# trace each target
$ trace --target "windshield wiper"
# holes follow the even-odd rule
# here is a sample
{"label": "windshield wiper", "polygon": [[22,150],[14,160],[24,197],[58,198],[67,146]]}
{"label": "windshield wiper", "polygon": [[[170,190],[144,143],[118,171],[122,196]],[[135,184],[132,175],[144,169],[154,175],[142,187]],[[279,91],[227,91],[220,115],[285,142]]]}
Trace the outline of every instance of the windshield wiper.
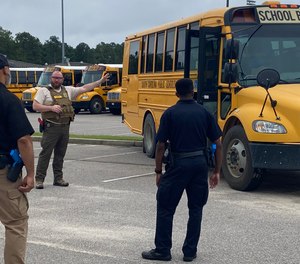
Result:
{"label": "windshield wiper", "polygon": [[249,37],[245,44],[243,46],[242,51],[241,49],[240,59],[238,59],[238,63],[240,67],[241,71],[241,75],[243,79],[245,75],[242,68],[242,61],[243,55],[245,48],[254,35],[262,26],[263,25],[258,25],[257,27],[252,33]]}

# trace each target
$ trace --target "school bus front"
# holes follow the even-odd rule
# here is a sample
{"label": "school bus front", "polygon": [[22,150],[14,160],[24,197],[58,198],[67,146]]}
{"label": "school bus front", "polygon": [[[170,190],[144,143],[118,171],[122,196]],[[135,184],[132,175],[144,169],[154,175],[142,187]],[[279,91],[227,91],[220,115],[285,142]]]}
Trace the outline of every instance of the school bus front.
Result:
{"label": "school bus front", "polygon": [[82,76],[81,85],[87,84],[96,81],[100,79],[108,72],[110,76],[109,81],[108,81],[100,86],[93,89],[92,91],[84,93],[78,96],[72,103],[73,106],[76,112],[78,112],[82,109],[88,111],[93,114],[99,114],[106,110],[107,93],[112,89],[119,87],[121,82],[122,64],[97,64],[87,67]]}
{"label": "school bus front", "polygon": [[[175,91],[173,86],[170,90],[158,85],[173,77],[177,79],[183,76],[193,78],[197,94],[197,101],[212,113],[216,118],[223,131],[223,156],[222,173],[231,187],[238,190],[251,190],[258,187],[264,175],[271,170],[284,171],[295,170],[300,172],[300,162],[296,157],[300,155],[300,124],[299,120],[300,110],[300,9],[298,5],[288,4],[282,5],[273,1],[256,6],[245,6],[214,10],[130,36],[125,40],[123,65],[124,71],[122,94],[122,107],[123,119],[133,132],[144,134],[144,149],[149,156],[154,156],[155,138],[161,114],[171,103],[171,93]],[[162,68],[156,66],[157,60],[162,63]],[[168,43],[173,42],[168,51]],[[171,60],[171,68],[166,67]],[[142,83],[151,85],[143,87]],[[162,50],[154,49],[162,46]]]}
{"label": "school bus front", "polygon": [[82,73],[85,68],[85,66],[65,66],[58,65],[54,66],[49,66],[45,68],[42,74],[41,74],[36,87],[33,87],[22,92],[22,101],[25,108],[30,112],[34,112],[32,106],[34,98],[39,88],[45,86],[49,85],[51,82],[51,77],[53,70],[57,70],[61,71],[64,77],[64,80],[63,85],[66,86],[75,86],[80,82],[82,75]]}

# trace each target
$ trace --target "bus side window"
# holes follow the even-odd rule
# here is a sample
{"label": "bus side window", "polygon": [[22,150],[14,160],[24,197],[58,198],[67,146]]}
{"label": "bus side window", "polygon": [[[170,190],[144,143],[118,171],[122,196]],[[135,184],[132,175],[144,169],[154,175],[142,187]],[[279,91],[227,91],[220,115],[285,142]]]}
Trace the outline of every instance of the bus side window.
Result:
{"label": "bus side window", "polygon": [[17,82],[17,72],[15,71],[11,71],[11,84],[16,84]]}
{"label": "bus side window", "polygon": [[66,86],[72,86],[72,74],[71,73],[68,73],[64,74],[64,80],[63,85]]}
{"label": "bus side window", "polygon": [[35,83],[35,80],[34,71],[28,71],[27,74],[27,82],[30,83]]}
{"label": "bus side window", "polygon": [[117,72],[109,72],[110,76],[109,79],[109,83],[110,87],[111,85],[115,85],[118,84],[117,76]]}
{"label": "bus side window", "polygon": [[26,72],[24,71],[19,71],[18,74],[19,78],[18,79],[18,83],[21,84],[26,84],[27,83]]}

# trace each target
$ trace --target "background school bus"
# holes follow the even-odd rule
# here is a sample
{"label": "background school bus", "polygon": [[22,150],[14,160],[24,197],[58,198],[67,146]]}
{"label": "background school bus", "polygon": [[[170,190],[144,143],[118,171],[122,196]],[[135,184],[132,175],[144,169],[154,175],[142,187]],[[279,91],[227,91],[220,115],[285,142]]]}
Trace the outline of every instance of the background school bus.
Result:
{"label": "background school bus", "polygon": [[35,67],[28,67],[26,68],[10,68],[11,76],[11,84],[7,86],[8,90],[15,94],[21,100],[23,91],[24,91],[37,85],[39,78],[42,73],[44,69],[45,68]]}
{"label": "background school bus", "polygon": [[90,111],[90,113],[94,114],[98,114],[106,110],[107,94],[109,90],[120,87],[121,86],[122,72],[122,64],[95,64],[97,65],[87,66],[83,73],[82,78],[80,85],[87,84],[98,80],[102,77],[107,73],[111,74],[109,80],[105,83],[91,91],[80,95],[72,103],[76,113],[82,110]]}
{"label": "background school bus", "polygon": [[64,77],[64,80],[63,85],[66,86],[75,86],[79,83],[80,83],[83,71],[86,67],[87,66],[65,66],[58,65],[54,66],[49,66],[45,68],[38,81],[37,86],[29,89],[27,89],[23,92],[22,96],[22,100],[25,108],[30,112],[35,112],[32,108],[32,104],[37,91],[40,87],[49,85],[51,81],[51,77],[53,70],[57,70],[61,71]]}

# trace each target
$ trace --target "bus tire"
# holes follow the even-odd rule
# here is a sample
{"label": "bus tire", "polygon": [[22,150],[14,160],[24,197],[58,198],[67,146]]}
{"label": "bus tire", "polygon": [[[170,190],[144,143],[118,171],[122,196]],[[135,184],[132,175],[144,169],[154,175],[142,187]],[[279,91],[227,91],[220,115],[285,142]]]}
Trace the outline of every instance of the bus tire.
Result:
{"label": "bus tire", "polygon": [[90,102],[90,106],[89,110],[91,114],[100,114],[102,111],[104,107],[104,105],[103,100],[99,97],[94,97]]}
{"label": "bus tire", "polygon": [[79,113],[81,109],[77,108],[75,108],[74,111],[75,114],[78,114]]}
{"label": "bus tire", "polygon": [[37,111],[33,110],[33,108],[28,106],[26,107],[25,107],[27,111],[33,113]]}
{"label": "bus tire", "polygon": [[253,190],[257,188],[261,182],[262,178],[262,174],[256,170],[252,166],[252,159],[248,142],[246,135],[242,126],[233,126],[227,133],[224,138],[223,143],[223,156],[222,171],[223,175],[230,187],[236,190],[243,191],[248,191]]}
{"label": "bus tire", "polygon": [[143,131],[143,149],[148,157],[153,158],[155,157],[156,143],[156,133],[154,120],[151,114],[147,114],[147,115],[144,122]]}

